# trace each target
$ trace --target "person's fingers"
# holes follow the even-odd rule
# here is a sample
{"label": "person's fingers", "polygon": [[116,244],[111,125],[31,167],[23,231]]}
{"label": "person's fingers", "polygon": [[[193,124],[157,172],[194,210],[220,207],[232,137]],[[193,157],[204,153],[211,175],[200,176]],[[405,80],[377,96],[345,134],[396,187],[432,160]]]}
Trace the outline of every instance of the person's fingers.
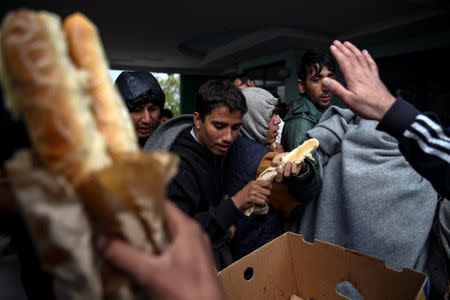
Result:
{"label": "person's fingers", "polygon": [[301,170],[302,170],[305,163],[303,161],[297,164],[294,163],[292,167],[291,172],[292,172],[291,175],[296,176],[300,171]]}
{"label": "person's fingers", "polygon": [[203,238],[203,242],[204,250],[206,251],[203,251],[205,256],[209,258],[207,259],[212,262],[214,260],[213,256],[213,252],[210,239],[207,233],[203,232],[202,233]]}
{"label": "person's fingers", "polygon": [[115,239],[110,241],[104,249],[103,254],[106,259],[112,264],[132,276],[134,280],[143,285],[144,285],[149,277],[151,277],[153,272],[157,274],[157,266],[153,264],[152,257],[137,250],[131,246],[120,240]]}
{"label": "person's fingers", "polygon": [[377,74],[378,74],[378,69],[377,65],[372,57],[367,50],[364,49],[362,52],[364,56],[371,71]]}
{"label": "person's fingers", "polygon": [[260,206],[265,206],[268,202],[268,197],[260,196],[259,197],[252,199],[253,204]]}
{"label": "person's fingers", "polygon": [[203,234],[202,232],[203,240],[205,247],[209,249],[211,248],[210,241],[209,237],[207,233],[203,232]]}
{"label": "person's fingers", "polygon": [[276,170],[277,170],[277,173],[274,180],[276,182],[281,182],[283,179],[284,165],[279,165]]}
{"label": "person's fingers", "polygon": [[230,238],[233,239],[236,234],[237,230],[237,229],[236,225],[232,224],[229,229],[230,233]]}
{"label": "person's fingers", "polygon": [[341,84],[337,81],[333,79],[329,78],[323,78],[322,83],[326,89],[343,100],[348,105],[348,101],[352,99],[353,93],[348,90]]}
{"label": "person's fingers", "polygon": [[257,186],[267,189],[269,189],[271,185],[272,184],[268,181],[262,180],[257,180],[255,181]]}
{"label": "person's fingers", "polygon": [[347,80],[348,79],[344,76],[353,70],[353,65],[352,61],[349,57],[350,53],[343,45],[343,44],[338,41],[335,41],[330,47],[330,51],[334,57],[340,68],[343,74],[345,79]]}
{"label": "person's fingers", "polygon": [[271,186],[266,187],[256,186],[255,187],[251,192],[250,197],[250,198],[254,200],[255,199],[266,199],[271,193]]}
{"label": "person's fingers", "polygon": [[288,161],[285,165],[283,172],[283,177],[286,178],[284,177],[289,177],[290,173],[290,170],[292,166],[292,162],[290,161]]}
{"label": "person's fingers", "polygon": [[355,59],[355,63],[356,61],[361,67],[366,68],[368,67],[368,64],[365,57],[361,51],[355,46],[350,42],[346,41],[344,44],[344,45],[352,54]]}
{"label": "person's fingers", "polygon": [[287,162],[285,167],[284,170],[284,177],[292,177],[290,176],[294,175],[295,167],[296,164],[292,161],[288,161],[290,162]]}
{"label": "person's fingers", "polygon": [[353,53],[348,48],[345,44],[346,42],[343,43],[339,41],[334,41],[332,46],[333,46],[339,51],[336,51],[342,55],[340,56],[344,58],[344,60],[348,61],[354,57]]}
{"label": "person's fingers", "polygon": [[278,167],[282,162],[282,158],[287,154],[285,153],[279,153],[281,154],[277,154],[272,160],[272,161],[271,165],[274,167]]}
{"label": "person's fingers", "polygon": [[183,225],[183,224],[188,218],[177,206],[170,201],[166,201],[165,204],[165,218],[168,230],[171,237],[173,237],[177,235],[178,231]]}

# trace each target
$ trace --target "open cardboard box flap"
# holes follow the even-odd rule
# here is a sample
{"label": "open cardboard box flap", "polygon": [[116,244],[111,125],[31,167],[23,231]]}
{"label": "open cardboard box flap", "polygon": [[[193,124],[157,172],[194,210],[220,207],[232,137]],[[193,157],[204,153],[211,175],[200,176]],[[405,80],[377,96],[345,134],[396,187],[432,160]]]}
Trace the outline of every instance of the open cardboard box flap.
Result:
{"label": "open cardboard box flap", "polygon": [[234,263],[218,274],[228,299],[289,299],[293,294],[305,299],[348,299],[336,292],[337,285],[345,281],[350,282],[358,291],[364,299],[419,299],[427,277],[423,274],[407,268],[399,272],[388,268],[383,261],[369,256],[328,243],[317,240],[313,243],[305,242],[302,236],[291,233],[286,233]]}

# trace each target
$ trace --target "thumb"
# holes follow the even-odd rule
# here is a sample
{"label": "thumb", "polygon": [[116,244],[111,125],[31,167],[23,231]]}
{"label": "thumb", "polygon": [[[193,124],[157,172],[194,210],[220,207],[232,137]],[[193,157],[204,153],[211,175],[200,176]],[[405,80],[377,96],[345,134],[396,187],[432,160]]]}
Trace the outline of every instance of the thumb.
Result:
{"label": "thumb", "polygon": [[323,86],[333,94],[337,96],[347,103],[347,99],[351,97],[352,93],[348,90],[341,84],[337,81],[333,79],[329,78],[324,78],[322,81]]}
{"label": "thumb", "polygon": [[103,250],[103,256],[113,265],[130,275],[138,283],[145,286],[147,279],[153,276],[153,272],[157,271],[157,264],[154,263],[153,257],[140,251],[120,240],[114,239],[115,240],[110,240]]}

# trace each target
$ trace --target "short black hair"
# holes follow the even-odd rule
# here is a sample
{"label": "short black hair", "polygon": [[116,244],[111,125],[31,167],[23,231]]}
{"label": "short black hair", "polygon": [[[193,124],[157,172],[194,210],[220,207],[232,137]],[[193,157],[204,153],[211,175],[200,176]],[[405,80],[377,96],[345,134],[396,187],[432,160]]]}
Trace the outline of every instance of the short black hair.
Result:
{"label": "short black hair", "polygon": [[304,54],[297,63],[297,78],[305,82],[308,74],[310,70],[314,70],[316,75],[322,71],[323,66],[326,66],[331,72],[336,73],[336,64],[334,59],[329,52],[324,52],[318,49],[310,49],[304,53]]}
{"label": "short black hair", "polygon": [[210,114],[213,109],[218,106],[227,106],[230,112],[239,111],[244,115],[247,111],[247,105],[245,97],[239,88],[234,85],[230,80],[218,80],[209,80],[202,84],[197,92],[195,110],[199,114],[202,121],[205,120],[206,115]]}
{"label": "short black hair", "polygon": [[246,73],[237,73],[239,74],[235,74],[230,77],[231,82],[233,82],[238,79],[240,80],[243,85],[249,81],[254,80]]}
{"label": "short black hair", "polygon": [[165,117],[170,118],[168,119],[173,118],[173,114],[171,110],[167,108],[165,108],[161,110],[160,113],[160,118]]}

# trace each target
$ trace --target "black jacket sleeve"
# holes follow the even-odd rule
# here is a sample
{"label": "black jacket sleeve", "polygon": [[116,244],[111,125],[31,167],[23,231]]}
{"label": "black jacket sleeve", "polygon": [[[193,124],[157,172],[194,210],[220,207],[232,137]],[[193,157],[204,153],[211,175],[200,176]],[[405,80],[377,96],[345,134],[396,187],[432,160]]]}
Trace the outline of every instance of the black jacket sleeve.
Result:
{"label": "black jacket sleeve", "polygon": [[317,170],[315,165],[308,159],[305,159],[306,168],[307,168],[306,172],[302,174],[302,173],[287,180],[288,188],[289,192],[297,198],[303,200],[303,203],[305,203],[316,199],[320,192],[322,185],[322,180],[318,170]]}
{"label": "black jacket sleeve", "polygon": [[224,196],[216,206],[211,206],[203,208],[201,202],[200,192],[195,176],[185,169],[180,169],[178,173],[169,186],[168,191],[168,198],[178,205],[184,212],[198,221],[206,232],[210,237],[213,243],[223,238],[227,235],[230,226],[236,222],[240,215],[240,213],[230,198]]}
{"label": "black jacket sleeve", "polygon": [[446,198],[450,198],[450,133],[448,129],[443,128],[438,118],[433,113],[421,113],[412,105],[400,98],[398,98],[380,122],[377,128],[390,134],[399,140],[399,149],[406,159],[417,172],[430,181],[436,191]]}

